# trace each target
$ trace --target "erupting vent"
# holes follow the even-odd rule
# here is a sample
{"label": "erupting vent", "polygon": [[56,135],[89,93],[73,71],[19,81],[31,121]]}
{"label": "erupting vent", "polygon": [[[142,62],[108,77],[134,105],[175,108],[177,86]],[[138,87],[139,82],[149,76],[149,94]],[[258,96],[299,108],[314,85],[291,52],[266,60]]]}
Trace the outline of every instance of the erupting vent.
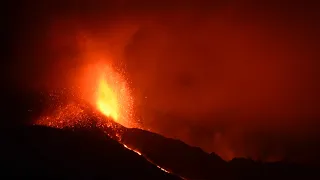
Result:
{"label": "erupting vent", "polygon": [[170,173],[170,172],[152,162],[140,152],[122,143],[121,138],[125,129],[130,127],[141,128],[138,122],[134,119],[133,112],[133,99],[131,96],[129,87],[124,77],[110,66],[100,63],[86,67],[86,72],[79,83],[80,91],[75,93],[80,95],[80,100],[74,100],[65,104],[57,104],[55,111],[51,114],[43,116],[35,123],[38,125],[43,125],[61,129],[68,128],[74,129],[75,128],[98,128],[105,132],[107,135],[121,143],[125,148],[130,150],[143,157],[150,162],[166,173]]}

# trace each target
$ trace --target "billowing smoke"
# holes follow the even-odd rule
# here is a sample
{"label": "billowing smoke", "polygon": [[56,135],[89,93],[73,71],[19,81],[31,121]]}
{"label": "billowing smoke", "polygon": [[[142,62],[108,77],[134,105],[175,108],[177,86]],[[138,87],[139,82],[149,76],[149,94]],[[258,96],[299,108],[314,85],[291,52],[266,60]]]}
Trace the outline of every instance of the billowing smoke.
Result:
{"label": "billowing smoke", "polygon": [[[30,59],[20,63],[20,72],[25,72],[25,83],[39,89],[63,87],[68,86],[69,79],[77,75],[73,73],[83,62],[77,58],[84,38],[94,43],[96,48],[103,49],[115,60],[117,65],[126,70],[128,78],[132,81],[136,110],[146,128],[166,136],[180,139],[192,145],[199,146],[209,152],[214,151],[227,160],[235,156],[246,156],[267,160],[287,158],[294,160],[304,160],[316,150],[319,113],[319,53],[317,49],[319,40],[318,34],[319,28],[317,9],[312,4],[288,4],[283,2],[253,3],[248,1],[186,2],[171,1],[149,2],[118,1],[105,3],[80,3],[71,2],[56,9],[35,21],[30,16],[30,29],[37,30],[36,34],[30,32],[25,34],[32,35],[34,44],[31,55],[25,55]],[[34,22],[43,22],[39,26]],[[41,8],[50,9],[48,5]],[[20,78],[21,74],[13,76]]]}

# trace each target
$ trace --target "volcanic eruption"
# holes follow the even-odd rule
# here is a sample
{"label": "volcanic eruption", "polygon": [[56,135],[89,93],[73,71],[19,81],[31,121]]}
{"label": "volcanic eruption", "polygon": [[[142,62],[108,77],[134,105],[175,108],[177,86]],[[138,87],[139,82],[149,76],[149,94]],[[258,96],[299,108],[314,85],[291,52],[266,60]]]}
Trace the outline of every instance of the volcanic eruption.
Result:
{"label": "volcanic eruption", "polygon": [[[122,71],[116,68],[113,63],[115,61],[105,52],[109,52],[106,50],[100,50],[93,45],[93,43],[85,40],[84,47],[81,47],[81,51],[79,61],[81,61],[81,65],[75,68],[74,74],[69,76],[70,80],[67,89],[68,93],[61,91],[57,93],[51,93],[51,95],[58,99],[65,95],[69,101],[64,103],[65,108],[61,108],[61,100],[57,100],[60,108],[58,114],[62,114],[64,115],[53,119],[49,117],[43,118],[36,123],[39,124],[53,126],[63,128],[65,125],[60,126],[59,123],[64,124],[69,115],[73,117],[79,116],[84,111],[79,107],[84,106],[90,106],[97,112],[105,116],[106,119],[111,119],[115,122],[121,124],[122,126],[130,128],[135,127],[139,127],[137,121],[134,117],[133,108],[133,99],[129,85],[129,84]],[[77,124],[79,121],[68,121],[68,126]]]}
{"label": "volcanic eruption", "polygon": [[122,140],[123,133],[129,128],[134,128],[143,129],[137,118],[134,115],[134,104],[129,84],[123,72],[116,69],[111,60],[106,57],[103,52],[98,53],[90,47],[85,50],[83,54],[84,60],[85,63],[78,69],[75,77],[71,82],[70,88],[66,88],[61,91],[53,91],[49,96],[52,102],[53,106],[52,110],[42,116],[34,125],[39,125],[62,129],[70,129],[74,130],[78,128],[83,129],[97,129],[122,144],[125,148],[130,150],[141,156],[144,156],[146,160],[153,164],[166,173],[170,173],[170,172],[152,162],[139,151],[126,144]]}
{"label": "volcanic eruption", "polygon": [[[53,106],[55,112],[42,116],[35,124],[59,128],[72,128],[78,126],[85,127],[93,123],[92,117],[97,125],[107,125],[108,127],[118,125],[129,128],[134,127],[140,127],[133,116],[133,99],[130,93],[130,89],[124,77],[111,66],[113,65],[101,61],[84,65],[79,72],[77,78],[73,81],[76,88],[70,89],[66,91],[61,91],[57,93],[51,93],[49,97],[57,99]],[[62,101],[63,97],[67,99],[66,101]]]}

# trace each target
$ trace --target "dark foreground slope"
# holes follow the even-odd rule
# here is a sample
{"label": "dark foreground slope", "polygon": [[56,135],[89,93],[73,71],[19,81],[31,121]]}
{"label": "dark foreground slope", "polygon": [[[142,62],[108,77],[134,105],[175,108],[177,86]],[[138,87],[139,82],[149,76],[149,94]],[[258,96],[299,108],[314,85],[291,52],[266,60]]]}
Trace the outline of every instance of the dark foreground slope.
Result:
{"label": "dark foreground slope", "polygon": [[[2,167],[0,176],[18,176],[67,177],[70,179],[93,179],[97,178],[112,179],[179,179],[178,177],[164,172],[149,162],[143,157],[125,148],[119,143],[109,138],[103,133],[96,129],[86,130],[77,129],[76,131],[62,130],[38,126],[24,127],[5,129],[1,128],[0,139],[1,152],[0,159],[1,167]],[[320,176],[316,168],[283,163],[284,162],[272,163],[261,163],[246,159],[235,159],[230,162],[226,162],[213,153],[209,154],[203,151],[199,148],[189,146],[180,141],[163,137],[157,134],[141,130],[133,129],[127,129],[124,139],[125,143],[138,150],[155,163],[167,169],[188,179],[247,179],[302,179],[318,179]]]}
{"label": "dark foreground slope", "polygon": [[[64,131],[41,127],[27,127],[29,128],[0,129],[0,147],[1,145],[0,161],[2,169],[0,175],[65,175],[77,178],[95,176],[112,177],[128,179],[154,179],[171,178],[136,154],[125,149],[117,142],[110,139],[96,130],[92,130],[83,132],[76,132]],[[172,172],[188,179],[274,179],[319,179],[320,171],[316,168],[309,166],[296,165],[282,162],[274,163],[266,163],[256,162],[249,159],[235,159],[230,162],[226,162],[214,153],[210,154],[201,150],[200,148],[192,147],[178,140],[170,139],[154,133],[137,129],[128,129],[122,127],[125,133],[122,140],[132,148],[136,149],[143,153],[149,160]],[[46,100],[47,95],[40,96],[37,94],[25,94],[12,92],[6,94],[6,108],[0,108],[1,115],[8,118],[4,118],[5,121],[0,121],[2,126],[15,126],[23,124],[30,124],[33,119],[37,119],[43,110],[49,109],[50,105],[55,105],[55,102]],[[314,162],[320,162],[318,158]],[[87,113],[93,111],[89,109]]]}
{"label": "dark foreground slope", "polygon": [[163,137],[161,135],[146,131],[138,129],[127,129],[124,134],[123,138],[123,142],[135,148],[141,152],[150,159],[159,165],[173,172],[189,179],[233,179],[227,163],[217,155],[214,154],[210,155],[205,152],[201,149],[196,147],[192,147],[186,144],[181,141]]}
{"label": "dark foreground slope", "polygon": [[115,179],[180,179],[162,171],[158,168],[147,161],[142,157],[127,149],[117,142],[96,131],[88,131],[75,132],[42,127],[33,126],[31,127],[25,127],[1,129],[0,143],[1,149],[1,172],[0,176],[22,176],[67,177],[71,179],[90,179],[94,178]]}
{"label": "dark foreground slope", "polygon": [[209,154],[201,150],[200,148],[192,147],[180,141],[164,137],[154,133],[138,129],[128,129],[123,136],[123,141],[130,146],[134,147],[160,166],[170,170],[173,172],[189,179],[246,179],[244,180],[253,179],[268,179],[272,180],[277,179],[297,179],[295,178],[304,179],[320,179],[320,170],[318,167],[294,164],[286,162],[279,162],[269,163],[257,162],[250,159],[236,158],[229,162],[226,162],[214,153]]}

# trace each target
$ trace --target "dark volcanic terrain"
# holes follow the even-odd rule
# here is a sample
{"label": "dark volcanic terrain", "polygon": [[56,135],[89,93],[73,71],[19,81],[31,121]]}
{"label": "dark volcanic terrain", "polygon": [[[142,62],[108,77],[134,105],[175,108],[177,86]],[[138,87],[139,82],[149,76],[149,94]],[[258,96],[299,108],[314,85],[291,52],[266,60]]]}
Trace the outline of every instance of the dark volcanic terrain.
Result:
{"label": "dark volcanic terrain", "polygon": [[[98,128],[82,129],[67,129],[63,130],[40,126],[31,126],[33,120],[45,109],[54,104],[54,102],[48,102],[43,97],[12,93],[5,102],[11,102],[1,109],[3,117],[0,131],[1,161],[2,171],[1,176],[18,176],[67,177],[71,179],[93,179],[97,178],[112,179],[180,179],[179,176],[189,179],[271,179],[320,179],[319,167],[285,162],[264,163],[242,158],[236,158],[228,163],[214,153],[208,153],[199,148],[189,146],[181,141],[164,137],[158,134],[138,129],[130,129],[117,125],[123,132],[121,143],[115,140],[107,136],[104,132],[112,131],[112,129],[102,130]],[[143,157],[125,148],[122,143],[142,153]],[[168,174],[156,166],[157,165],[173,173]]]}
{"label": "dark volcanic terrain", "polygon": [[[64,177],[82,179],[102,178],[109,179],[179,179],[179,177],[171,174],[166,173],[148,161],[143,157],[123,147],[123,145],[110,138],[97,129],[79,129],[75,131],[67,130],[61,130],[52,128],[37,126],[25,126],[27,127],[1,128],[1,158],[2,172],[1,176],[20,176]],[[191,147],[178,140],[169,139],[153,133],[136,129],[128,129],[124,137],[124,142],[138,150],[151,161],[166,169],[188,179],[283,179],[300,178],[307,179],[319,177],[317,169],[309,167],[301,166],[279,162],[277,163],[261,163],[246,159],[235,159],[230,162],[226,162],[213,153],[209,154],[203,151],[199,148]]]}
{"label": "dark volcanic terrain", "polygon": [[1,176],[36,177],[67,177],[71,179],[90,179],[94,178],[115,179],[179,179],[179,178],[164,172],[155,166],[149,163],[146,159],[123,147],[122,145],[97,131],[81,131],[75,132],[50,128],[37,126],[31,127],[24,127],[5,129],[1,129],[1,161],[2,171]]}

